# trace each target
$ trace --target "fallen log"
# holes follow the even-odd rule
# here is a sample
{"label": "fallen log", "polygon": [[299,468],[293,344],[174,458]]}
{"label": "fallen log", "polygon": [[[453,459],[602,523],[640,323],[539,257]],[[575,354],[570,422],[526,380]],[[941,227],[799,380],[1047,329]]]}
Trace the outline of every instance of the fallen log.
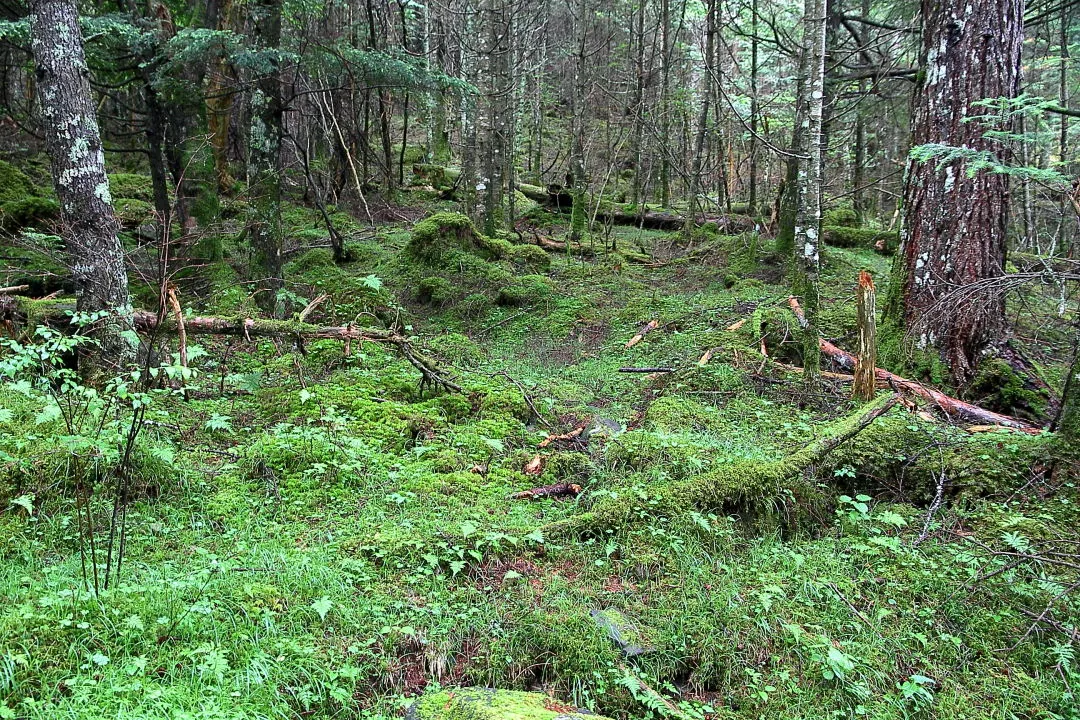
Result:
{"label": "fallen log", "polygon": [[650,501],[648,513],[635,512],[635,499],[629,497],[607,498],[598,503],[588,512],[542,526],[540,530],[546,538],[563,538],[583,534],[598,534],[614,528],[642,522],[644,518],[655,519],[658,514],[674,515],[694,509],[720,509],[726,512],[747,504],[772,504],[797,485],[802,485],[801,475],[809,467],[820,464],[830,452],[855,436],[898,403],[899,397],[895,393],[879,397],[853,414],[836,421],[817,439],[783,460],[768,462],[744,460],[726,464],[714,470],[663,488]]}
{"label": "fallen log", "polygon": [[[875,380],[878,385],[883,384],[900,392],[915,396],[934,404],[946,415],[979,425],[997,425],[1014,429],[1033,434],[1042,432],[1042,429],[1017,418],[1000,414],[968,403],[917,382],[902,377],[881,368],[875,368]],[[850,371],[854,371],[857,361],[854,355],[838,347],[824,338],[819,338],[819,344],[822,352],[840,366]],[[792,296],[788,299],[789,305],[802,325],[806,322],[805,316],[796,297]]]}
{"label": "fallen log", "polygon": [[617,372],[624,373],[638,373],[642,374],[663,373],[668,373],[675,372],[677,368],[669,367],[620,367]]}
{"label": "fallen log", "polygon": [[[685,217],[675,213],[652,211],[627,211],[601,205],[596,214],[596,220],[602,224],[609,224],[639,227],[645,229],[667,231],[682,230],[686,224]],[[561,213],[571,213],[573,206],[573,196],[560,186],[551,185],[547,188],[519,183],[517,188],[528,198],[542,205],[550,211]],[[708,215],[699,217],[695,223],[699,227],[708,223],[715,223],[722,233],[734,233],[752,230],[755,222],[752,217],[737,215]]]}
{"label": "fallen log", "polygon": [[[319,339],[339,340],[349,345],[352,341],[381,343],[394,346],[402,357],[421,373],[421,386],[441,387],[454,392],[462,392],[461,387],[447,377],[432,359],[414,349],[408,339],[394,330],[368,328],[351,325],[339,326],[320,326],[297,320],[277,320],[240,317],[197,316],[183,319],[185,335],[212,335],[239,336],[250,342],[253,337],[294,337],[301,346],[304,340]],[[74,301],[39,301],[17,296],[0,296],[0,322],[30,322],[45,324],[67,321],[75,307]],[[137,309],[134,314],[134,325],[137,332],[178,333],[181,328],[174,317],[159,318],[156,313]]]}
{"label": "fallen log", "polygon": [[568,496],[576,496],[582,492],[582,486],[572,483],[557,483],[549,485],[543,486],[511,494],[509,499],[537,499]]}
{"label": "fallen log", "polygon": [[589,423],[585,422],[569,432],[562,434],[550,434],[544,440],[539,443],[537,447],[541,449],[545,448],[556,442],[572,442],[581,443],[580,437]]}

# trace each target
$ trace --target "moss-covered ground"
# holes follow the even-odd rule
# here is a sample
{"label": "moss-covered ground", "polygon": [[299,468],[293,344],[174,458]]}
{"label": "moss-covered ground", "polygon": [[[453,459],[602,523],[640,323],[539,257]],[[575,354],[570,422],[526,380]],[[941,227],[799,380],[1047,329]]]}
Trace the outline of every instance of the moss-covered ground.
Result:
{"label": "moss-covered ground", "polygon": [[[96,597],[83,588],[75,485],[86,462],[46,395],[10,381],[0,391],[0,718],[386,718],[399,716],[421,695],[450,712],[454,687],[492,687],[548,693],[555,709],[585,708],[609,717],[827,718],[1076,718],[1079,674],[1074,657],[1076,567],[1022,562],[1032,548],[1074,542],[1079,497],[1067,473],[1051,473],[1053,438],[1004,432],[972,434],[898,407],[814,467],[741,489],[740,478],[776,466],[857,410],[841,383],[806,392],[798,378],[758,353],[763,323],[773,358],[797,361],[799,342],[786,320],[784,271],[766,257],[771,241],[703,232],[691,238],[614,227],[617,251],[567,256],[480,235],[447,212],[423,223],[380,226],[373,235],[339,212],[354,261],[337,267],[326,248],[318,214],[296,206],[287,217],[291,246],[286,285],[295,311],[325,292],[308,322],[363,324],[388,313],[465,389],[463,393],[420,391],[417,371],[390,347],[364,342],[346,355],[341,342],[193,337],[187,397],[160,396],[138,441],[121,582]],[[181,300],[192,313],[239,313],[251,308],[237,271],[245,255],[226,221],[206,263],[180,274]],[[862,267],[885,284],[890,261],[869,247],[829,248],[824,256],[821,318],[828,337],[854,348],[853,282]],[[1055,299],[1033,291],[1025,300],[1042,335],[1028,348],[1054,386],[1064,357],[1054,352],[1069,319],[1054,315]],[[509,494],[558,481],[581,484],[577,498],[511,501]],[[592,612],[625,621],[646,651],[627,657]],[[547,436],[583,427],[578,439],[539,447]],[[600,509],[606,522],[558,530]],[[540,231],[561,240],[559,218],[542,218]],[[665,374],[619,373],[623,367],[673,367]],[[659,324],[631,349],[626,342],[654,318]],[[925,521],[942,475],[944,503]],[[110,512],[103,487],[93,511],[104,520]],[[525,471],[537,454],[544,460],[539,476]]]}

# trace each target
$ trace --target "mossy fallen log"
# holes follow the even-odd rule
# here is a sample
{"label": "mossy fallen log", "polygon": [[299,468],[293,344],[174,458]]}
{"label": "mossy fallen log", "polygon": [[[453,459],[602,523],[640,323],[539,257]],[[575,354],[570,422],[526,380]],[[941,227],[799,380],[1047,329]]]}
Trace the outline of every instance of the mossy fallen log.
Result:
{"label": "mossy fallen log", "polygon": [[[596,219],[599,223],[639,227],[652,230],[675,231],[683,229],[686,225],[686,218],[680,214],[667,212],[625,209],[621,206],[602,203],[596,213]],[[573,197],[562,186],[552,185],[545,189],[538,186],[519,184],[518,189],[528,198],[544,206],[547,210],[562,213],[571,213],[573,206]],[[715,224],[720,233],[736,233],[754,229],[754,219],[746,215],[733,214],[700,216],[694,224],[699,227],[711,223]]]}
{"label": "mossy fallen log", "polygon": [[[650,504],[650,514],[670,515],[694,509],[728,509],[763,503],[771,503],[787,491],[802,483],[801,476],[807,468],[821,463],[832,451],[855,436],[894,406],[900,398],[895,394],[887,394],[876,399],[853,414],[835,421],[819,438],[788,457],[777,461],[745,461],[737,462],[671,485],[660,491],[655,503]],[[542,526],[541,530],[546,538],[562,538],[585,534],[594,534],[640,520],[631,498],[609,498],[597,503],[587,512]]]}
{"label": "mossy fallen log", "polygon": [[[421,373],[421,385],[461,392],[461,387],[447,377],[446,373],[430,358],[414,349],[406,337],[393,330],[370,328],[352,325],[338,326],[320,326],[297,320],[279,320],[244,317],[195,316],[183,319],[186,335],[218,335],[242,337],[249,341],[255,337],[294,337],[299,343],[313,339],[330,339],[344,342],[348,352],[352,342],[374,342],[394,346],[401,356]],[[33,325],[66,323],[75,309],[73,300],[35,300],[19,296],[0,296],[0,324]],[[134,312],[135,331],[146,333],[171,334],[178,332],[179,328],[174,317],[159,318],[157,314],[143,309]]]}

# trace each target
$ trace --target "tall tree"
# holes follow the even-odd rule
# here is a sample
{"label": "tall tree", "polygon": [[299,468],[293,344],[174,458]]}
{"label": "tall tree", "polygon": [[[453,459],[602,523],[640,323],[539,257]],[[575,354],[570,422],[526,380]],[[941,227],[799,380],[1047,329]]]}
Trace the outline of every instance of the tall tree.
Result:
{"label": "tall tree", "polygon": [[107,371],[114,371],[134,360],[133,321],[123,249],[118,238],[119,225],[113,209],[100,136],[75,0],[33,0],[30,7],[31,47],[36,67],[37,89],[41,105],[46,148],[51,160],[54,185],[61,207],[65,244],[71,257],[78,312],[104,314],[89,331],[98,343],[98,350],[80,357],[80,371],[91,381]]}
{"label": "tall tree", "polygon": [[283,112],[280,58],[282,0],[258,0],[251,8],[256,43],[262,57],[256,82],[251,94],[251,124],[249,142],[249,183],[257,197],[249,230],[254,262],[251,270],[257,283],[257,303],[266,311],[276,313],[278,292],[282,287],[282,237],[281,202],[282,180],[281,150],[283,134]]}
{"label": "tall tree", "polygon": [[923,0],[922,69],[914,97],[911,138],[915,147],[931,148],[951,147],[963,150],[909,161],[903,197],[904,215],[900,247],[887,312],[892,321],[903,324],[918,347],[938,350],[958,383],[972,377],[980,354],[1004,331],[1004,304],[1001,295],[991,291],[955,292],[960,288],[1003,273],[1009,196],[1009,175],[971,167],[971,155],[983,152],[1006,155],[1005,146],[986,133],[1007,128],[970,121],[975,116],[987,116],[988,109],[976,104],[988,98],[1014,98],[1019,92],[1024,0]]}
{"label": "tall tree", "polygon": [[800,103],[803,107],[804,157],[798,172],[798,201],[794,232],[795,274],[795,292],[802,295],[806,321],[803,331],[804,376],[808,384],[816,384],[820,370],[820,356],[818,322],[818,280],[820,265],[821,202],[824,140],[823,135],[823,118],[827,13],[829,0],[806,0],[804,8],[804,38],[807,74]]}

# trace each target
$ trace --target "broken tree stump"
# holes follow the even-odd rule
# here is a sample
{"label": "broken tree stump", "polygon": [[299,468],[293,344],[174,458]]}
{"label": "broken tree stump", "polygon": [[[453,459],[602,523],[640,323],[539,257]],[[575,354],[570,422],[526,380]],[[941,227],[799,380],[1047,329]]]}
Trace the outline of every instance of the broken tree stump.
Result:
{"label": "broken tree stump", "polygon": [[858,346],[854,374],[853,397],[864,402],[871,400],[876,392],[876,379],[875,372],[877,364],[876,329],[876,292],[872,277],[864,270],[860,270],[856,292],[857,310]]}

